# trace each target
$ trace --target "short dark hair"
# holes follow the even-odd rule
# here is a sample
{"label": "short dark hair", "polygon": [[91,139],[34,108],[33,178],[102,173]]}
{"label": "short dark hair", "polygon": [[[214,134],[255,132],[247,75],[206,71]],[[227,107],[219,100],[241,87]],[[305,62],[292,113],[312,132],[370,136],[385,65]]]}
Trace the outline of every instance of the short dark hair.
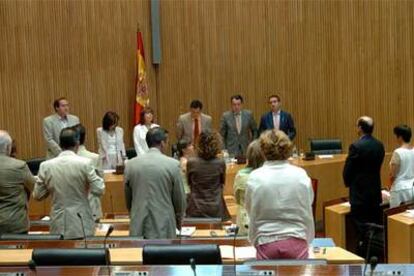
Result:
{"label": "short dark hair", "polygon": [[268,97],[268,101],[269,100],[272,98],[277,98],[277,99],[280,103],[281,99],[280,96],[275,94],[274,94]]}
{"label": "short dark hair", "polygon": [[412,132],[410,127],[406,125],[402,124],[395,127],[394,127],[393,131],[396,136],[396,137],[400,137],[404,140],[403,141],[407,143],[410,142],[412,136]]}
{"label": "short dark hair", "polygon": [[145,107],[141,112],[140,115],[140,119],[139,124],[144,125],[145,123],[145,114],[150,113],[154,115],[154,113],[153,109],[149,107]]}
{"label": "short dark hair", "polygon": [[71,149],[77,146],[79,142],[79,136],[76,130],[73,127],[63,128],[60,134],[59,141],[60,139],[60,147],[64,150],[66,150]]}
{"label": "short dark hair", "polygon": [[64,100],[68,100],[64,97],[60,97],[60,98],[54,100],[53,105],[55,111],[57,111],[57,107],[58,109],[60,105],[60,101]]}
{"label": "short dark hair", "polygon": [[191,142],[186,139],[182,139],[177,143],[177,147],[178,157],[182,157],[184,154],[184,152],[183,152],[190,144],[191,146]]}
{"label": "short dark hair", "polygon": [[109,112],[106,112],[102,120],[102,128],[107,131],[108,131],[111,126],[118,123],[119,119],[119,115],[115,112],[111,111],[107,111]]}
{"label": "short dark hair", "polygon": [[79,138],[79,144],[82,145],[84,144],[86,135],[86,131],[85,127],[81,124],[76,124],[78,125],[74,125],[72,128],[76,131]]}
{"label": "short dark hair", "polygon": [[232,103],[233,99],[236,100],[240,100],[242,104],[244,102],[243,97],[241,95],[237,94],[237,95],[230,96],[232,97],[230,99]]}
{"label": "short dark hair", "polygon": [[149,148],[158,146],[160,145],[162,141],[166,141],[167,139],[167,137],[168,131],[162,128],[158,127],[154,128],[149,129],[146,135],[146,142]]}
{"label": "short dark hair", "polygon": [[196,109],[199,108],[201,110],[203,107],[203,105],[201,101],[199,100],[193,100],[190,104],[190,108]]}
{"label": "short dark hair", "polygon": [[371,126],[367,121],[362,118],[360,118],[357,123],[357,126],[360,127],[364,134],[372,134],[374,129],[374,125],[373,121]]}

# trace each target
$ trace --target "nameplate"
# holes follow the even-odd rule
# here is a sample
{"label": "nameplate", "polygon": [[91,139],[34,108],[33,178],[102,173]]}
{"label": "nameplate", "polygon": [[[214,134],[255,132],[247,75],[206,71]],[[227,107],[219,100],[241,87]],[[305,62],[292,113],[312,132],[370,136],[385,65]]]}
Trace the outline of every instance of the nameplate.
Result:
{"label": "nameplate", "polygon": [[[88,242],[87,244],[87,248],[98,249],[104,248],[104,244],[102,243],[92,243]],[[106,248],[117,248],[119,247],[119,243],[107,243],[106,246]],[[84,242],[80,242],[75,244],[75,248],[85,248],[85,244]]]}
{"label": "nameplate", "polygon": [[148,276],[150,275],[148,271],[118,271],[116,272],[112,272],[111,276]]}
{"label": "nameplate", "polygon": [[25,276],[26,274],[27,273],[21,272],[0,272],[0,276]]}
{"label": "nameplate", "polygon": [[10,244],[2,245],[4,244],[0,245],[0,250],[3,249],[24,249],[26,248],[24,244],[16,244],[8,245]]}

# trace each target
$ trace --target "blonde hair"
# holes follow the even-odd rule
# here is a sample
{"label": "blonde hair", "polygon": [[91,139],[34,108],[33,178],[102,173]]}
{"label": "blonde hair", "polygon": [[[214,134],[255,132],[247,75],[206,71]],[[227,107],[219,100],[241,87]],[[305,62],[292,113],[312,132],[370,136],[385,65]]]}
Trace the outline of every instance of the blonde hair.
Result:
{"label": "blonde hair", "polygon": [[249,145],[246,152],[247,163],[247,167],[254,169],[256,169],[262,166],[265,160],[261,150],[260,143],[258,139],[257,139],[253,141],[249,144]]}
{"label": "blonde hair", "polygon": [[277,130],[268,130],[261,134],[260,139],[259,137],[260,142],[260,146],[263,153],[267,161],[268,160],[287,160],[291,156],[292,152],[293,144],[288,137],[283,131]]}

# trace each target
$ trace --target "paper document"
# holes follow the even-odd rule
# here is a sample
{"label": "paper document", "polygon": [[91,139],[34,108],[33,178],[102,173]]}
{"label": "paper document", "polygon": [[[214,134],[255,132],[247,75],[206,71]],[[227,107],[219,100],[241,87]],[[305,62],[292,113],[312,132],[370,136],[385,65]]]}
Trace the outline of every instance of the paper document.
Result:
{"label": "paper document", "polygon": [[334,157],[333,155],[318,155],[318,158],[323,159],[330,159]]}
{"label": "paper document", "polygon": [[345,203],[341,203],[340,206],[348,207],[352,206],[350,204],[350,202],[343,202]]}
{"label": "paper document", "polygon": [[196,231],[196,227],[182,227],[180,233],[180,230],[176,229],[176,235],[186,236],[188,237],[192,236],[195,232]]}
{"label": "paper document", "polygon": [[[243,247],[236,247],[235,253],[236,255],[236,259],[238,260],[242,260],[255,259],[256,257],[256,251],[255,247],[251,246],[247,246]],[[233,246],[229,245],[220,245],[220,249],[222,258],[225,259],[234,259],[233,254]]]}

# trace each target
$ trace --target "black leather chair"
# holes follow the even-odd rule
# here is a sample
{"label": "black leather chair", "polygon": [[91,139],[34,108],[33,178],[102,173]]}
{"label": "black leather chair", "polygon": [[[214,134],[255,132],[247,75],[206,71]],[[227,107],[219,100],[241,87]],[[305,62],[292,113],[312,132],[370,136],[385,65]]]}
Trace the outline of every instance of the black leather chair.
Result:
{"label": "black leather chair", "polygon": [[327,154],[338,154],[342,153],[342,144],[341,140],[337,139],[309,139],[310,143],[310,149],[313,153],[318,155]]}
{"label": "black leather chair", "polygon": [[108,249],[92,249],[88,248],[78,249],[70,248],[72,249],[62,248],[43,248],[41,249],[34,249],[32,255],[32,260],[36,266],[78,266],[101,265],[105,265],[109,264],[109,253]]}
{"label": "black leather chair", "polygon": [[0,240],[33,240],[31,241],[38,240],[63,240],[63,236],[58,234],[17,234],[5,233],[0,235]]}
{"label": "black leather chair", "polygon": [[46,160],[45,158],[34,158],[32,159],[26,161],[26,162],[29,168],[29,169],[33,175],[37,175],[40,167],[40,164]]}
{"label": "black leather chair", "polygon": [[126,155],[128,159],[129,160],[137,156],[136,150],[133,148],[130,148],[126,149]]}
{"label": "black leather chair", "polygon": [[143,249],[143,265],[190,265],[190,259],[194,259],[196,264],[222,264],[222,261],[219,246],[215,244],[183,244],[179,245],[171,244],[158,244],[160,245],[152,244],[146,244]]}

